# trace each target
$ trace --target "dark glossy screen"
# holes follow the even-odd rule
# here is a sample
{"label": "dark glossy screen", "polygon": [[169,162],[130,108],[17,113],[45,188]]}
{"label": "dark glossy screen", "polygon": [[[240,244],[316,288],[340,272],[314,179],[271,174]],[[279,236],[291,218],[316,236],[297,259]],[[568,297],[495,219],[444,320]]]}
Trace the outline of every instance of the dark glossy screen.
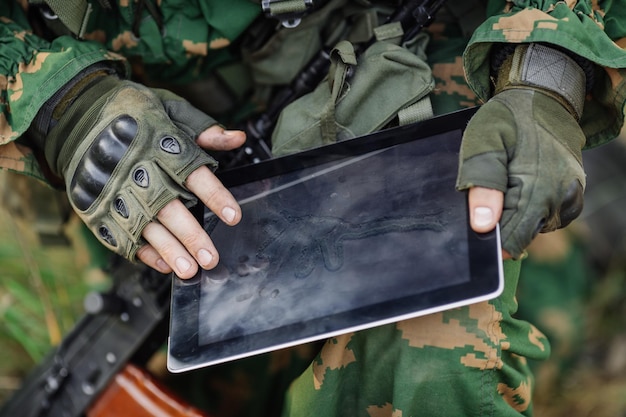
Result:
{"label": "dark glossy screen", "polygon": [[[230,190],[240,203],[243,211],[242,223],[234,227],[226,226],[207,210],[204,214],[204,223],[220,254],[220,265],[211,271],[204,271],[190,282],[174,278],[170,349],[170,369],[184,368],[202,363],[212,363],[305,340],[311,340],[346,330],[369,327],[400,318],[418,315],[493,294],[500,287],[497,234],[475,235],[467,226],[466,195],[454,189],[462,129],[456,129],[418,140],[412,140],[355,155],[351,149],[336,148],[323,154],[331,161],[298,166],[295,159],[283,161],[292,168],[254,181],[231,186]],[[232,177],[228,182],[241,182],[241,177]]]}

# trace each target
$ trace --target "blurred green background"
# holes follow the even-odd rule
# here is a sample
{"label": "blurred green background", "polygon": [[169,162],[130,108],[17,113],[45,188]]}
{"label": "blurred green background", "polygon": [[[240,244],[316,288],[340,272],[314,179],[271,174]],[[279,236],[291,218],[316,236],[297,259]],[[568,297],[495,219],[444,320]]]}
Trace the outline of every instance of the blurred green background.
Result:
{"label": "blurred green background", "polygon": [[[98,269],[93,267],[86,248],[82,229],[74,217],[65,223],[67,208],[59,193],[29,178],[0,171],[0,195],[2,199],[0,206],[0,350],[0,404],[18,388],[23,377],[44,357],[51,347],[58,344],[64,335],[68,333],[83,314],[83,299],[89,290],[107,288],[110,280]],[[25,201],[34,202],[38,207],[26,207]]]}

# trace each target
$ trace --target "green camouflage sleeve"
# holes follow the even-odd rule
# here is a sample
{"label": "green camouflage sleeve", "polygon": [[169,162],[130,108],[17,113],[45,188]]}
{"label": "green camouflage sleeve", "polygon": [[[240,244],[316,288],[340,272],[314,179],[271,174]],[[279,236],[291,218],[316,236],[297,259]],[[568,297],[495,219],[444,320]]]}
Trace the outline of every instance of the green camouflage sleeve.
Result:
{"label": "green camouflage sleeve", "polygon": [[126,72],[123,58],[119,55],[109,52],[97,43],[77,41],[70,37],[64,36],[48,42],[34,35],[29,27],[22,10],[11,1],[0,3],[0,43],[2,50],[0,57],[0,167],[24,173],[41,178],[41,173],[31,151],[15,142],[27,129],[40,108],[52,95],[83,69],[95,63],[109,61],[121,72]]}
{"label": "green camouflage sleeve", "polygon": [[576,1],[536,0],[502,1],[490,0],[488,7],[489,18],[475,31],[464,54],[464,66],[469,85],[481,100],[486,101],[491,95],[489,72],[489,53],[493,43],[520,43],[541,42],[559,46],[589,60],[597,65],[593,89],[587,97],[581,124],[587,138],[587,148],[592,147],[610,140],[618,135],[624,120],[623,110],[626,99],[626,49],[626,8],[621,0],[582,0]]}
{"label": "green camouflage sleeve", "polygon": [[[158,11],[154,16],[147,10],[139,11],[136,2],[117,0],[116,14],[101,7],[95,6],[89,20],[84,38],[96,41],[112,51],[128,57],[139,58],[148,77],[154,81],[163,81],[169,83],[183,84],[196,80],[223,62],[231,59],[229,45],[245,30],[261,11],[260,3],[249,0],[227,0],[181,1],[159,2]],[[139,12],[143,18],[138,21],[137,16]]]}

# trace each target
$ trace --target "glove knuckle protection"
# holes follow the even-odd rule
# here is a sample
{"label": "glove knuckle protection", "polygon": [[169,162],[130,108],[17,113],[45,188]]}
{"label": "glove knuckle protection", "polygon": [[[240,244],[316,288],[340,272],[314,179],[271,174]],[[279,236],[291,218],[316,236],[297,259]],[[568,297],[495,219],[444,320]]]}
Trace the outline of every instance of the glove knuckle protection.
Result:
{"label": "glove knuckle protection", "polygon": [[110,97],[103,106],[97,119],[75,150],[64,168],[69,198],[74,207],[99,240],[114,251],[130,259],[144,243],[141,234],[146,225],[155,218],[161,208],[178,197],[188,205],[196,201],[195,196],[184,187],[184,183],[189,174],[202,165],[215,165],[215,161],[201,150],[191,137],[174,124],[159,102],[157,97],[146,88],[135,88],[124,82]]}
{"label": "glove knuckle protection", "polygon": [[107,125],[103,131],[97,135],[93,142],[81,158],[74,171],[68,191],[71,200],[79,210],[85,211],[94,203],[108,182],[114,170],[127,151],[137,132],[137,124],[135,120],[127,116],[120,116]]}
{"label": "glove knuckle protection", "polygon": [[559,223],[558,228],[566,227],[580,215],[583,209],[584,203],[584,190],[582,185],[578,180],[574,180],[569,184],[559,209],[560,220]]}

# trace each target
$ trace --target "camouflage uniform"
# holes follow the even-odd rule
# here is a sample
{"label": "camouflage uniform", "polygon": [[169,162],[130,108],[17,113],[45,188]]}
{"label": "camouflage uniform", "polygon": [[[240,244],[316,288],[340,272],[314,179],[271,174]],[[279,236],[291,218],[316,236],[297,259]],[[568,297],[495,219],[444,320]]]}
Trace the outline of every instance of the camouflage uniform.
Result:
{"label": "camouflage uniform", "polygon": [[[521,262],[507,261],[505,265],[505,291],[495,300],[333,338],[327,341],[307,369],[291,384],[285,402],[284,415],[414,416],[419,415],[530,415],[533,382],[526,360],[547,358],[550,350],[547,340],[534,326],[513,317],[517,309],[515,295]],[[31,151],[20,140],[42,104],[81,70],[97,62],[109,63],[127,76],[132,73],[123,56],[142,63],[142,75],[151,81],[191,81],[205,76],[232,57],[227,47],[258,15],[258,5],[244,0],[212,0],[203,2],[165,2],[161,4],[161,27],[148,13],[136,29],[132,2],[119,1],[120,19],[112,21],[106,11],[96,8],[83,42],[62,36],[49,43],[29,32],[28,23],[16,2],[4,2],[0,8],[0,38],[3,48],[0,64],[0,166],[41,178],[45,176]],[[469,41],[458,28],[433,26],[428,56],[437,82],[432,97],[435,113],[441,114],[456,108],[474,105],[490,97],[489,51],[494,43],[543,42],[559,46],[596,64],[594,88],[587,98],[581,123],[589,147],[608,141],[617,135],[623,123],[623,109],[626,98],[626,53],[620,46],[626,45],[626,9],[613,0],[583,1],[485,1],[486,18]],[[255,397],[247,391],[241,397]]]}

